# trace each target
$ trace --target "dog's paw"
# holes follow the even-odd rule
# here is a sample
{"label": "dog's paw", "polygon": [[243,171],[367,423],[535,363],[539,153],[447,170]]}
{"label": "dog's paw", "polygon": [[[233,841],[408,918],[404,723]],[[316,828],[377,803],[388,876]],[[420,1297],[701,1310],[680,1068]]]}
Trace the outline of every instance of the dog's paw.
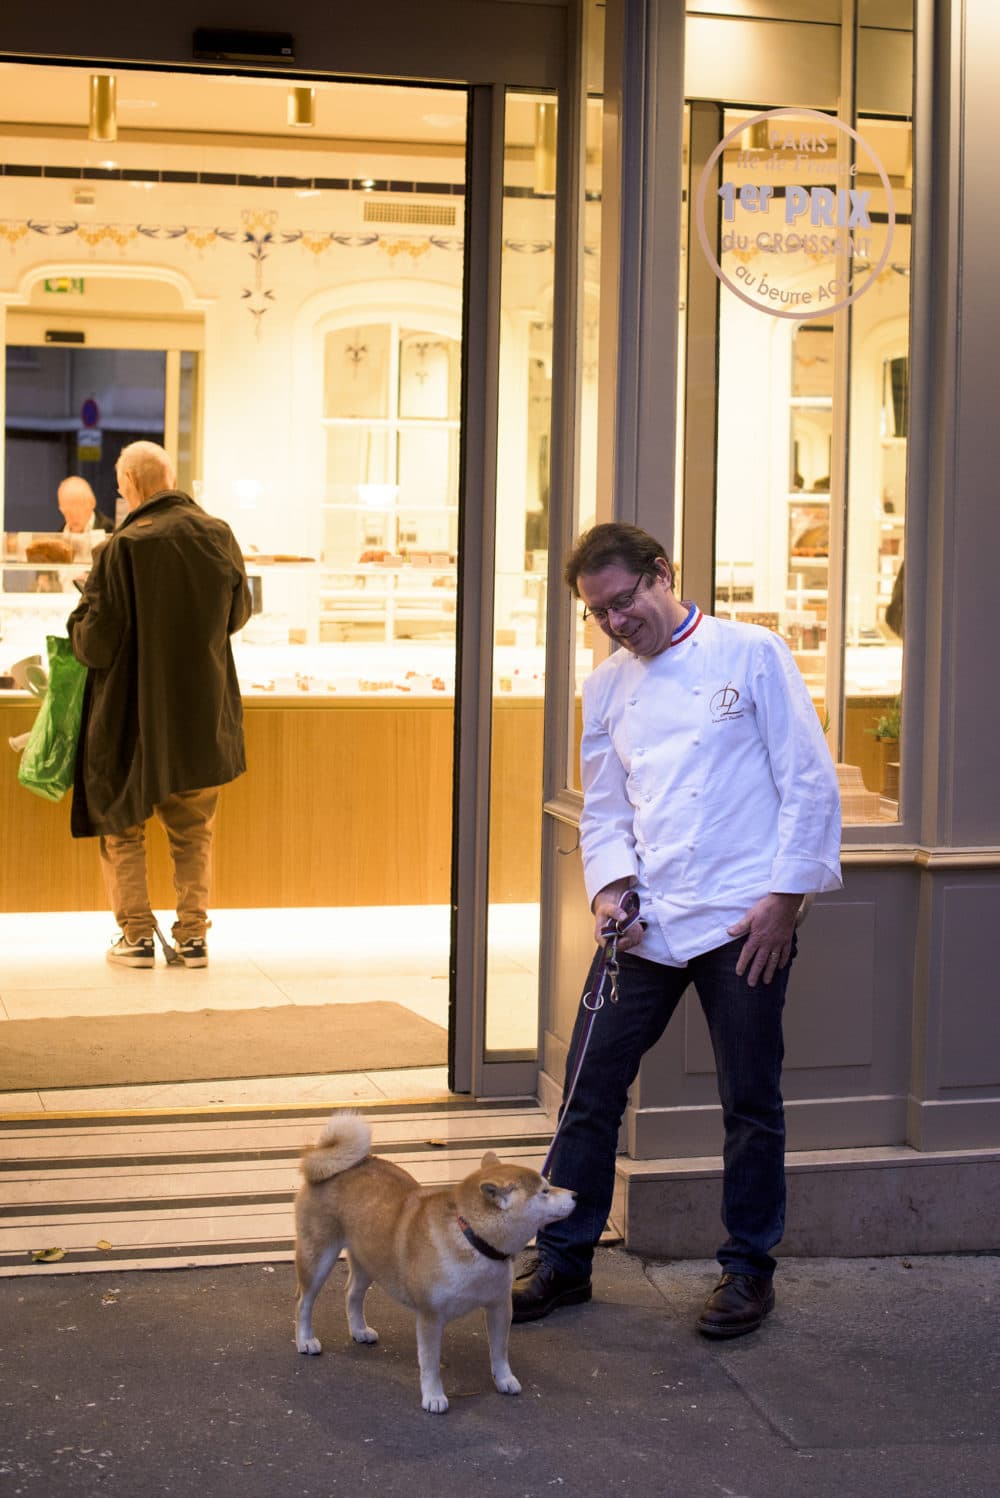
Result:
{"label": "dog's paw", "polygon": [[316,1355],[322,1353],[322,1345],[320,1340],[314,1336],[296,1338],[296,1345],[299,1352],[303,1354]]}
{"label": "dog's paw", "polygon": [[357,1330],[352,1330],[352,1337],[355,1342],[362,1344],[373,1344],[379,1342],[378,1333],[372,1328],[367,1325]]}
{"label": "dog's paw", "polygon": [[510,1395],[516,1395],[520,1393],[522,1387],[519,1381],[511,1371],[506,1373],[494,1375],[495,1385],[500,1393]]}
{"label": "dog's paw", "polygon": [[422,1400],[422,1406],[425,1411],[436,1414],[442,1414],[447,1412],[449,1407],[449,1403],[446,1395],[442,1394],[432,1394],[424,1396]]}

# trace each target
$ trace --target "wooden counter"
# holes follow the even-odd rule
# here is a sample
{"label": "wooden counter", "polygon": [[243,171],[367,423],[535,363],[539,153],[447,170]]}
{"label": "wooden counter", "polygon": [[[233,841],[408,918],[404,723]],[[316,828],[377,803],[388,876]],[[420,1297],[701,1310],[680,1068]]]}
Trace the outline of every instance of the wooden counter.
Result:
{"label": "wooden counter", "polygon": [[[249,698],[245,703],[248,773],[223,791],[217,824],[213,905],[218,908],[448,903],[450,897],[453,704],[451,697],[370,697]],[[17,758],[5,741],[30,727],[38,707],[32,698],[0,701],[0,911],[104,910],[106,902],[95,840],[73,840],[69,831],[70,797],[52,805],[17,784]],[[491,842],[491,901],[536,901],[539,887],[543,702],[540,697],[496,697],[492,773],[495,792]],[[860,765],[869,788],[878,789],[877,743],[866,731],[890,700],[872,697],[848,702],[845,761]],[[166,840],[158,822],[147,826],[152,904],[163,913],[173,909],[174,896]]]}
{"label": "wooden counter", "polygon": [[[217,824],[213,904],[217,908],[446,903],[450,900],[453,703],[451,698],[370,697],[246,699],[247,774],[223,790]],[[10,699],[0,704],[0,832],[4,854],[0,868],[0,911],[99,910],[107,907],[95,839],[73,840],[69,830],[70,796],[55,805],[32,795],[17,783],[17,756],[7,748],[7,737],[29,729],[37,708],[35,701]],[[496,698],[492,775],[498,790],[491,843],[491,899],[501,902],[538,899],[543,705],[541,698]],[[173,909],[174,897],[166,841],[158,822],[147,825],[152,904],[161,912]]]}

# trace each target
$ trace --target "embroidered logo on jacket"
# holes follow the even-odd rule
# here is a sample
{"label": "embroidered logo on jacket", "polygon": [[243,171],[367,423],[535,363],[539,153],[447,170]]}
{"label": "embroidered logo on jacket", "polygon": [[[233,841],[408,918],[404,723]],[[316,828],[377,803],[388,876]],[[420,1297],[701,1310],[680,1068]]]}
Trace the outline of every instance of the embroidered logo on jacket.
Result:
{"label": "embroidered logo on jacket", "polygon": [[741,718],[744,714],[740,702],[740,693],[730,682],[714,694],[710,701],[710,708],[714,722],[722,722],[728,720]]}

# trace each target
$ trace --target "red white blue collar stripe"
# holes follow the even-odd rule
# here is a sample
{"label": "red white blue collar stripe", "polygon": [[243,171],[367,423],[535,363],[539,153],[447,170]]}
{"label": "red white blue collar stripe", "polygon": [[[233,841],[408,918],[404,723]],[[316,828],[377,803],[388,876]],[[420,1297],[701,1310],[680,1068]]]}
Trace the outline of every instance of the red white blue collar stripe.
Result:
{"label": "red white blue collar stripe", "polygon": [[702,620],[703,614],[697,604],[692,602],[688,607],[688,611],[686,617],[673,633],[670,646],[675,646],[690,638]]}

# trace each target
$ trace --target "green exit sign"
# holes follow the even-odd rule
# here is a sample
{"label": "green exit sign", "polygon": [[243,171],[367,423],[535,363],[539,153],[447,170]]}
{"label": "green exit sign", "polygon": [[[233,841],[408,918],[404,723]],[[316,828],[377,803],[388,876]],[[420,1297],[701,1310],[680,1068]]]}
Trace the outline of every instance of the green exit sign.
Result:
{"label": "green exit sign", "polygon": [[60,294],[83,294],[85,289],[84,278],[68,277],[57,277],[44,280],[43,285],[45,293]]}

